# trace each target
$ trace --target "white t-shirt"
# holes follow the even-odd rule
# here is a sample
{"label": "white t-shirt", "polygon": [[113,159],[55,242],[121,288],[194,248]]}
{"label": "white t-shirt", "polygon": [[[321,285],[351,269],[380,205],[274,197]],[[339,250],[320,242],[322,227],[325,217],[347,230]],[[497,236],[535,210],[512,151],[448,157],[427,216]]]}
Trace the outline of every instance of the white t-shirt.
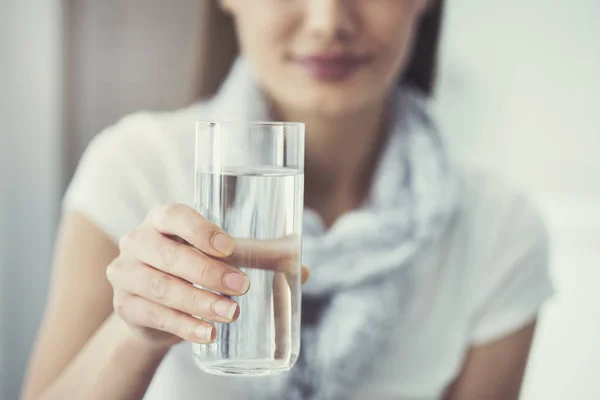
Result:
{"label": "white t-shirt", "polygon": [[[548,273],[548,240],[543,224],[533,208],[524,197],[501,182],[473,170],[463,169],[464,190],[460,212],[442,238],[407,267],[414,269],[408,307],[397,332],[391,332],[382,352],[373,356],[379,358],[375,368],[360,384],[352,399],[438,399],[460,370],[465,353],[471,346],[495,340],[518,330],[533,319],[544,302],[553,292]],[[211,118],[211,108],[208,102],[172,113],[140,113],[127,117],[95,138],[87,150],[65,197],[64,206],[83,214],[115,240],[140,224],[151,206],[174,202],[191,204],[193,200],[194,172],[194,120]],[[246,399],[243,389],[243,379],[208,375],[195,368],[189,343],[181,343],[171,350],[157,371],[145,398],[151,400]]]}

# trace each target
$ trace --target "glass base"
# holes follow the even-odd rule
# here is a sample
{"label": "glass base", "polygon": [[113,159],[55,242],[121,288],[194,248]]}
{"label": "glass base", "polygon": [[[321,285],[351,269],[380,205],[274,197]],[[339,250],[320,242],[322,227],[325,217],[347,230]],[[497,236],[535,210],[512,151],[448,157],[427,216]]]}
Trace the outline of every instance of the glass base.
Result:
{"label": "glass base", "polygon": [[250,377],[269,376],[277,375],[290,370],[291,366],[283,365],[279,362],[256,360],[245,360],[227,361],[229,360],[214,361],[200,360],[196,357],[194,357],[196,365],[203,371],[214,375],[231,376],[246,376]]}

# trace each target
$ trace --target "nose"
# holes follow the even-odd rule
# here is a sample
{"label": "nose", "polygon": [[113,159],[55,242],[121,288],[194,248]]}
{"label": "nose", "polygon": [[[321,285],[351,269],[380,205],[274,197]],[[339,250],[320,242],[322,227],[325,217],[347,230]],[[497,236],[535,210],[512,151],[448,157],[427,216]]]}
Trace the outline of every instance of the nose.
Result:
{"label": "nose", "polygon": [[[308,3],[308,8],[306,16],[306,25],[309,31],[316,37],[322,40],[331,41],[347,41],[355,35],[359,26],[354,0],[310,0]],[[372,1],[370,0],[357,0],[360,1]]]}

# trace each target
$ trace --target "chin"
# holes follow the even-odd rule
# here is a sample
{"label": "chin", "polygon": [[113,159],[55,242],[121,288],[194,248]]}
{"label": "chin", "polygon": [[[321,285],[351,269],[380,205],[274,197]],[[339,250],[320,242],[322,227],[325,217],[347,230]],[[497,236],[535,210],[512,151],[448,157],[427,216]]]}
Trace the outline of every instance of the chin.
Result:
{"label": "chin", "polygon": [[[273,85],[269,88],[273,97],[280,105],[289,107],[304,114],[334,118],[348,115],[362,110],[377,102],[381,97],[379,87],[376,82],[351,79],[345,82],[338,82],[334,84],[308,79],[299,79],[293,77],[289,79],[282,79],[280,84]],[[282,92],[282,88],[287,89]]]}
{"label": "chin", "polygon": [[315,115],[320,115],[324,117],[337,118],[347,116],[360,110],[365,107],[364,103],[350,102],[346,100],[338,103],[332,103],[330,102],[317,104],[313,106],[312,111]]}
{"label": "chin", "polygon": [[306,115],[309,115],[325,117],[341,117],[362,108],[360,104],[347,98],[338,98],[327,96],[298,96],[293,99],[284,100],[290,107]]}
{"label": "chin", "polygon": [[325,92],[321,91],[316,93],[311,93],[307,98],[311,100],[305,103],[314,113],[333,117],[342,116],[356,112],[368,107],[376,100],[369,93],[362,90],[352,90],[348,90],[329,92]]}

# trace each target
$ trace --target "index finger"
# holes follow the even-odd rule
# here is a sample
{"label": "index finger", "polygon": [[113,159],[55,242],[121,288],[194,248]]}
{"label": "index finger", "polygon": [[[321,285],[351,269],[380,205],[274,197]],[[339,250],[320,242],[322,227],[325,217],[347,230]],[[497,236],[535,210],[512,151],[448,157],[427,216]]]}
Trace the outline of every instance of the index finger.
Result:
{"label": "index finger", "polygon": [[148,220],[154,227],[158,231],[163,234],[176,236],[181,238],[199,250],[209,255],[220,258],[229,256],[234,251],[234,241],[229,235],[216,225],[205,218],[192,207],[182,204],[167,204],[154,209],[149,213]]}
{"label": "index finger", "polygon": [[290,235],[278,239],[270,240],[248,239],[242,239],[236,238],[234,252],[225,260],[231,265],[242,267],[258,269],[266,269],[284,272],[287,276],[294,276],[301,274],[302,284],[309,278],[309,270],[304,265],[300,266],[301,256],[301,248],[300,237],[297,235]]}
{"label": "index finger", "polygon": [[236,239],[236,246],[233,252],[227,259],[232,265],[237,265],[249,268],[281,270],[290,270],[290,268],[298,268],[298,264],[300,260],[300,251],[301,243],[298,235],[289,235],[277,239],[267,240],[239,238]]}

